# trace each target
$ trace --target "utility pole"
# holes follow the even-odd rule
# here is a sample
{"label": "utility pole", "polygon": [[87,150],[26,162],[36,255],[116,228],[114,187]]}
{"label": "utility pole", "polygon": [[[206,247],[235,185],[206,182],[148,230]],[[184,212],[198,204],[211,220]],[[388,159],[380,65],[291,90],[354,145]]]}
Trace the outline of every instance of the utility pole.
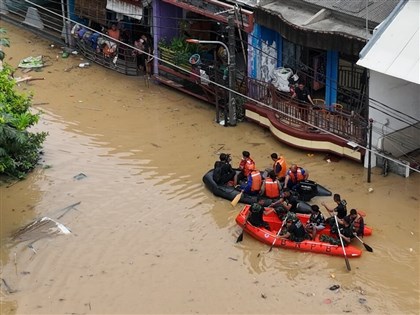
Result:
{"label": "utility pole", "polygon": [[368,150],[369,148],[368,155],[368,167],[367,182],[370,183],[371,181],[371,170],[372,146],[372,134],[373,120],[371,117],[369,120],[368,131],[369,129],[369,137]]}
{"label": "utility pole", "polygon": [[234,11],[230,11],[228,18],[228,32],[229,56],[230,60],[229,61],[229,95],[228,99],[229,105],[228,103],[229,113],[229,124],[232,126],[236,126],[236,107],[234,95],[232,90],[236,90],[236,80],[235,69],[236,65],[235,46],[236,46],[235,35]]}

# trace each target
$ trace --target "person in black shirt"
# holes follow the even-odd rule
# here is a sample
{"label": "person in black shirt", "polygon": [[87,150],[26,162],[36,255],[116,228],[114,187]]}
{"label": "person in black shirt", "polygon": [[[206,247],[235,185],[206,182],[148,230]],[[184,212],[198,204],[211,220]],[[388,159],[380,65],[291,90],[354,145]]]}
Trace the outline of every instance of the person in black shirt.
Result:
{"label": "person in black shirt", "polygon": [[251,205],[250,210],[250,214],[248,219],[249,223],[256,227],[263,227],[267,229],[268,230],[270,230],[270,227],[268,223],[263,220],[263,215],[266,215],[272,212],[274,210],[265,210],[263,204],[264,206],[264,198],[260,196],[257,197],[257,202]]}
{"label": "person in black shirt", "polygon": [[224,185],[230,181],[234,181],[234,176],[235,178],[236,173],[232,168],[231,164],[230,163],[230,156],[229,154],[221,153],[219,157],[219,161],[216,161],[214,165],[213,176],[213,180],[219,185]]}
{"label": "person in black shirt", "polygon": [[322,213],[321,213],[318,205],[312,205],[311,208],[311,215],[305,227],[305,230],[310,234],[312,239],[314,240],[317,232],[323,230],[325,227],[325,219]]}
{"label": "person in black shirt", "polygon": [[308,121],[308,109],[309,105],[308,104],[314,105],[313,101],[310,95],[309,91],[306,87],[304,82],[303,81],[299,81],[298,86],[296,87],[292,96],[292,98],[297,98],[298,102],[300,117],[303,121]]}
{"label": "person in black shirt", "polygon": [[301,242],[305,240],[306,232],[304,227],[300,220],[298,220],[295,222],[291,219],[287,219],[286,224],[287,231],[284,235],[279,235],[279,238],[288,239],[295,242]]}
{"label": "person in black shirt", "polygon": [[347,203],[345,200],[341,200],[341,196],[338,194],[334,194],[333,198],[334,202],[338,205],[334,208],[330,208],[323,202],[321,203],[329,213],[332,216],[337,215],[338,220],[339,219],[343,219],[347,214],[347,209],[346,207]]}

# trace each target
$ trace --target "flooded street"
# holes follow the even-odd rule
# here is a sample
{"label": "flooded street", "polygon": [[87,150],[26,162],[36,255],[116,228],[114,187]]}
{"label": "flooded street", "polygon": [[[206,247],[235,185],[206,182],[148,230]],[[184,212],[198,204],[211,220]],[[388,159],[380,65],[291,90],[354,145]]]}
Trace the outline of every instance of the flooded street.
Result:
{"label": "flooded street", "polygon": [[[1,285],[0,300],[1,314],[343,314],[420,314],[420,240],[419,233],[420,177],[417,173],[406,179],[394,174],[383,177],[379,168],[374,169],[371,184],[366,182],[366,171],[361,164],[345,160],[326,163],[325,154],[299,151],[283,145],[256,124],[244,122],[235,127],[225,128],[214,122],[215,111],[213,106],[154,83],[147,87],[142,77],[130,77],[115,73],[94,64],[86,68],[79,68],[80,54],[61,59],[60,49],[26,31],[0,21],[0,27],[7,28],[12,47],[5,49],[7,62],[16,67],[22,58],[40,55],[49,56],[52,64],[28,75],[45,79],[21,84],[21,90],[34,93],[34,108],[45,112],[35,130],[49,131],[40,166],[23,181],[0,186],[1,229],[0,268]],[[269,247],[245,235],[241,243],[234,243],[241,230],[234,220],[241,207],[232,208],[229,201],[213,196],[202,183],[202,176],[211,168],[221,152],[231,153],[234,165],[238,165],[242,150],[249,150],[260,170],[272,164],[269,155],[273,152],[282,153],[289,163],[297,163],[309,171],[311,178],[347,200],[349,209],[356,208],[366,212],[365,222],[373,228],[373,235],[363,240],[373,248],[373,254],[364,250],[360,258],[350,259],[352,270],[347,272],[344,258],[275,248],[268,254]],[[28,241],[13,240],[11,236],[15,231],[34,220],[45,216],[54,219],[72,231],[67,235],[52,235]],[[319,205],[323,200],[333,206],[332,197],[316,197],[310,201]],[[336,291],[328,289],[334,285],[340,285]],[[23,76],[19,69],[15,75]],[[79,202],[75,207],[64,209]]]}

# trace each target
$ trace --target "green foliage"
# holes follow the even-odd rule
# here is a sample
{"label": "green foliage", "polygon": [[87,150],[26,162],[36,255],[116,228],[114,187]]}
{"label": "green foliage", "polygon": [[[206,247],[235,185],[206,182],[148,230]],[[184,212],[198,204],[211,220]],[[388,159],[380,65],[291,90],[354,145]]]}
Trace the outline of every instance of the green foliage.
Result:
{"label": "green foliage", "polygon": [[11,46],[9,40],[5,37],[3,36],[6,34],[6,30],[4,28],[0,28],[0,61],[4,60],[5,57],[5,53],[3,52],[1,48],[2,46],[7,47]]}
{"label": "green foliage", "polygon": [[18,92],[16,89],[16,83],[11,77],[12,69],[6,64],[0,74],[0,174],[4,174],[13,177],[20,178],[24,178],[27,173],[35,167],[39,160],[42,144],[48,134],[44,132],[34,133],[27,131],[39,121],[40,113],[34,114],[30,112],[31,97]]}

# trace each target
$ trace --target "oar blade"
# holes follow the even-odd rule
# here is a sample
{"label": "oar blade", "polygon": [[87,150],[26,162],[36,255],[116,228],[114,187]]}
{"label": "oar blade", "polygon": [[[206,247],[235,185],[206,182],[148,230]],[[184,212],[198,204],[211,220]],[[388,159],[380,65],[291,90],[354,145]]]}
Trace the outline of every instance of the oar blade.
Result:
{"label": "oar blade", "polygon": [[348,271],[351,271],[351,269],[349,261],[347,257],[348,256],[345,256],[345,260],[346,266]]}
{"label": "oar blade", "polygon": [[363,243],[363,244],[365,248],[368,252],[373,252],[373,250],[370,246],[365,243]]}
{"label": "oar blade", "polygon": [[243,233],[244,235],[243,230],[240,235],[238,237],[236,241],[236,243],[241,242],[243,239]]}
{"label": "oar blade", "polygon": [[242,192],[240,192],[240,193],[236,195],[234,199],[231,202],[231,204],[234,208],[237,205],[241,198],[242,194]]}

